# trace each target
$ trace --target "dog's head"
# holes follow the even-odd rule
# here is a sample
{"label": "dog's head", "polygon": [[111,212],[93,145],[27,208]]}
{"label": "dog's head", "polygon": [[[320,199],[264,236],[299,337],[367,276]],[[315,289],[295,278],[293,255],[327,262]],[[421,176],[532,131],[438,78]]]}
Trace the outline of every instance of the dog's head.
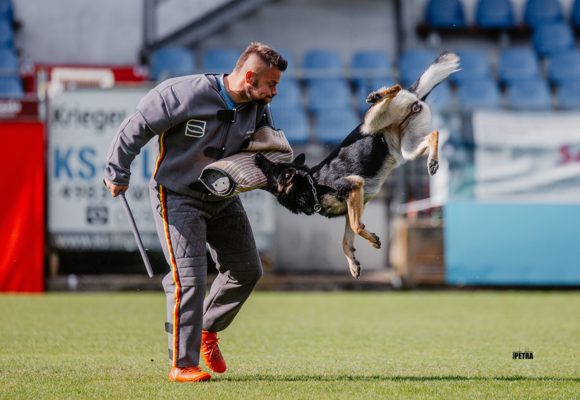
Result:
{"label": "dog's head", "polygon": [[425,101],[432,90],[452,73],[458,71],[459,63],[459,57],[453,53],[443,52],[438,57],[423,73],[419,78],[409,89],[405,90],[398,85],[388,88],[382,88],[378,91],[370,94],[366,101],[373,104],[366,114],[362,129],[364,133],[371,134],[392,126],[403,136],[409,131],[415,132],[417,136],[424,136],[429,133],[431,122],[431,114],[430,107]]}
{"label": "dog's head", "polygon": [[267,186],[265,189],[276,196],[283,194],[288,194],[292,189],[297,180],[304,176],[304,172],[308,171],[308,167],[304,165],[305,159],[305,155],[303,154],[298,155],[291,163],[276,163],[272,162],[262,154],[258,153],[255,158],[255,164],[267,178]]}

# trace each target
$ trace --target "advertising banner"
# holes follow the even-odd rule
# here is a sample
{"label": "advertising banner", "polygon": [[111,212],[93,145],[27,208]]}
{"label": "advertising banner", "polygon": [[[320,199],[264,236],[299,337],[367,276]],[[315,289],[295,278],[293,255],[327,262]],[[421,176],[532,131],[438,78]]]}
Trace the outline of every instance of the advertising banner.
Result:
{"label": "advertising banner", "polygon": [[[112,197],[102,181],[108,149],[122,121],[134,113],[139,100],[147,93],[147,89],[117,89],[109,90],[87,89],[63,93],[50,100],[49,121],[48,222],[49,231],[57,248],[62,249],[120,250],[137,251],[136,243],[120,199]],[[156,161],[153,147],[154,137],[141,151],[132,164],[130,186],[126,196],[146,249],[160,251],[161,249],[151,210],[148,185]],[[241,196],[250,219],[259,250],[270,249],[274,230],[273,210],[275,198],[264,191],[254,191]]]}
{"label": "advertising banner", "polygon": [[473,115],[473,129],[475,144],[475,197],[480,200],[545,203],[580,203],[580,115],[576,113],[529,113],[478,111]]}
{"label": "advertising banner", "polygon": [[44,126],[41,122],[1,121],[0,126],[5,151],[0,159],[0,167],[3,172],[3,184],[6,192],[1,201],[2,211],[0,218],[0,243],[2,244],[0,256],[0,292],[42,292],[44,288],[44,268],[45,224],[44,212],[45,190]]}

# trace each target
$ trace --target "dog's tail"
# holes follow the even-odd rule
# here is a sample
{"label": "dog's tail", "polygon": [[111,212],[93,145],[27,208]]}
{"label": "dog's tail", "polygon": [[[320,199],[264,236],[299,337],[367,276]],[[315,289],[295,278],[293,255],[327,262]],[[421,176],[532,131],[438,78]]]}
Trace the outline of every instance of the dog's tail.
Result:
{"label": "dog's tail", "polygon": [[431,91],[439,84],[451,74],[459,70],[459,58],[456,54],[448,52],[442,52],[435,61],[428,66],[428,67],[419,78],[407,91],[415,93],[418,98],[424,101]]}

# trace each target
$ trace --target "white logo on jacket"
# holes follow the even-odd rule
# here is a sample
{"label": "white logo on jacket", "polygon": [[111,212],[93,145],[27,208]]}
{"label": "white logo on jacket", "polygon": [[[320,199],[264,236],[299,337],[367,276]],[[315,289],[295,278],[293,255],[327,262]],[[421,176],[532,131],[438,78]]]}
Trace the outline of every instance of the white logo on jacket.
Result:
{"label": "white logo on jacket", "polygon": [[185,129],[185,135],[188,136],[196,138],[200,138],[204,136],[205,132],[206,122],[200,120],[192,119],[188,121],[187,121]]}

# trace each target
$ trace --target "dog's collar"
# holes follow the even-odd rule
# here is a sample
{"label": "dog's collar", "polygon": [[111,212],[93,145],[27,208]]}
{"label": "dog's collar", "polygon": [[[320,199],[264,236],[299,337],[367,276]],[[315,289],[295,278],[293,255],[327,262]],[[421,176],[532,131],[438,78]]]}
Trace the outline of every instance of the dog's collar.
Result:
{"label": "dog's collar", "polygon": [[308,172],[305,173],[312,188],[312,192],[314,197],[315,202],[314,211],[319,214],[322,209],[322,207],[320,204],[318,200],[317,192],[313,181],[312,178]]}

